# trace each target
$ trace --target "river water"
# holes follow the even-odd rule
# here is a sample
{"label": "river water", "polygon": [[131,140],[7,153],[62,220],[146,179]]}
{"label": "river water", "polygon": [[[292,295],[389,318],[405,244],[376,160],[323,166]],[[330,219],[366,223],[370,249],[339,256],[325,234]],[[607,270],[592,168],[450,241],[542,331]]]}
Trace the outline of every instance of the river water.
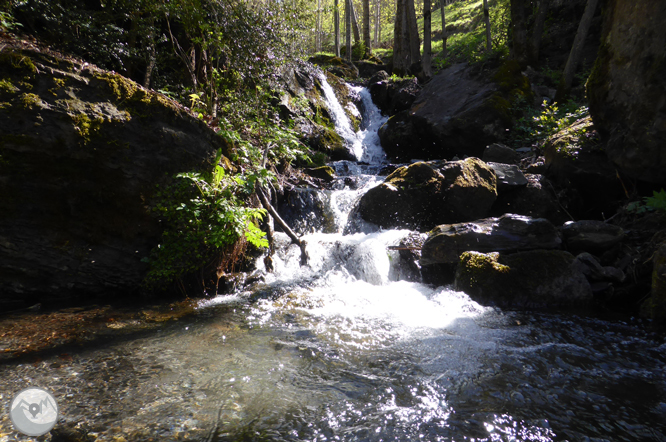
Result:
{"label": "river water", "polygon": [[[305,235],[310,255],[310,266],[300,266],[300,249],[278,233],[274,272],[236,292],[200,302],[194,314],[141,335],[107,342],[103,347],[70,353],[68,360],[54,357],[31,363],[4,363],[0,365],[0,400],[7,404],[12,394],[31,384],[52,390],[59,403],[62,415],[54,433],[74,440],[327,441],[666,441],[666,342],[644,330],[638,321],[614,322],[572,315],[506,311],[480,306],[463,293],[418,283],[414,269],[402,261],[398,253],[386,249],[411,233],[405,230],[381,231],[348,216],[356,197],[381,180],[375,175],[385,160],[375,133],[382,119],[365,90],[355,90],[364,101],[365,124],[359,134],[342,132],[361,163],[341,162],[333,164],[340,178],[333,191],[315,192],[329,222]],[[22,440],[4,414],[0,422],[0,441]],[[347,124],[341,108],[335,126]]]}

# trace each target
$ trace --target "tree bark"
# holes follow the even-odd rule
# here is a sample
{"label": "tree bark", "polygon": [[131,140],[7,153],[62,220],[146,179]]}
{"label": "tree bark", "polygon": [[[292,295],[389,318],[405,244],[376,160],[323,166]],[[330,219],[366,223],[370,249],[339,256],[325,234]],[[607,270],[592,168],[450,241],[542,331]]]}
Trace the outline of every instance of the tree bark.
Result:
{"label": "tree bark", "polygon": [[345,24],[346,46],[346,57],[351,63],[352,59],[352,52],[351,29],[351,0],[345,0]]}
{"label": "tree bark", "polygon": [[363,39],[365,46],[365,50],[366,54],[370,54],[372,47],[370,31],[370,0],[363,0]]}
{"label": "tree bark", "polygon": [[487,0],[483,0],[484,18],[486,30],[486,50],[489,54],[492,49],[491,34],[491,27],[490,22],[489,9]]}
{"label": "tree bark", "polygon": [[339,0],[334,0],[334,26],[335,28],[334,33],[334,37],[335,53],[336,57],[340,57],[340,27],[339,4]]}
{"label": "tree bark", "polygon": [[527,24],[526,7],[529,3],[529,0],[511,0],[511,32],[512,42],[511,46],[512,56],[519,63],[521,67],[526,67],[527,63]]}
{"label": "tree bark", "polygon": [[440,54],[440,58],[445,58],[447,54],[447,33],[446,29],[445,10],[445,0],[440,0],[441,13],[442,31],[442,50]]}
{"label": "tree bark", "polygon": [[375,0],[374,29],[374,47],[379,47],[380,43],[379,39],[381,24],[380,17],[381,17],[380,13],[381,7],[381,0]]}
{"label": "tree bark", "polygon": [[540,0],[533,27],[531,38],[529,44],[528,63],[534,66],[538,65],[540,43],[543,33],[546,18],[549,7],[550,0]]}
{"label": "tree bark", "polygon": [[393,61],[393,73],[399,76],[405,75],[409,67],[409,54],[408,50],[405,46],[406,10],[405,3],[406,5],[407,0],[397,0],[395,22],[394,28]]}
{"label": "tree bark", "polygon": [[423,52],[422,65],[423,75],[427,78],[432,77],[431,60],[431,0],[424,0],[423,5],[424,29],[424,39]]}
{"label": "tree bark", "polygon": [[408,39],[410,54],[410,66],[421,61],[420,46],[420,40],[416,16],[414,0],[407,0],[406,4],[407,8],[408,34]]}
{"label": "tree bark", "polygon": [[350,6],[352,25],[352,29],[354,37],[354,41],[359,42],[357,41],[361,41],[361,38],[360,27],[358,23],[358,20],[356,12],[354,5],[353,0],[349,0]]}
{"label": "tree bark", "polygon": [[584,43],[588,33],[591,22],[595,12],[598,0],[588,0],[575,37],[574,42],[565,67],[560,79],[555,99],[555,101],[562,103],[570,93],[573,77],[581,56]]}

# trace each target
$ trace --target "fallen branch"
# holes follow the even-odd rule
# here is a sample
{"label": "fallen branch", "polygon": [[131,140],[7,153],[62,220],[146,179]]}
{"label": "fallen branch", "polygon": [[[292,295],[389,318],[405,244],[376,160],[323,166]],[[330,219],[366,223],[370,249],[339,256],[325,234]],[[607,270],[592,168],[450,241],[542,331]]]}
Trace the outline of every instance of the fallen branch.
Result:
{"label": "fallen branch", "polygon": [[261,188],[257,185],[256,191],[264,207],[269,213],[277,224],[281,226],[281,227],[290,238],[292,242],[297,244],[300,248],[301,252],[301,265],[307,265],[308,263],[309,256],[306,250],[306,242],[297,236],[280,216],[270,203]]}
{"label": "fallen branch", "polygon": [[421,250],[422,248],[423,247],[409,246],[388,246],[387,248],[390,250]]}

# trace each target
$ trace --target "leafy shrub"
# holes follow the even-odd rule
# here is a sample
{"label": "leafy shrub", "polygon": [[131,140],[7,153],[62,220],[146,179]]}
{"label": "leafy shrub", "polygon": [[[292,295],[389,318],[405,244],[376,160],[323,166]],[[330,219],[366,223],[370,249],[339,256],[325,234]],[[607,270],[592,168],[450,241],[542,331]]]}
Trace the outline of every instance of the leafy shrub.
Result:
{"label": "leafy shrub", "polygon": [[569,126],[574,122],[589,115],[589,109],[573,101],[569,101],[560,107],[557,103],[548,104],[544,99],[540,109],[535,109],[530,106],[526,106],[524,102],[518,104],[512,111],[524,115],[518,119],[512,131],[510,143],[516,147],[527,146],[537,147],[547,138],[552,135]]}
{"label": "leafy shrub", "polygon": [[256,174],[238,175],[228,175],[219,163],[220,153],[214,173],[206,174],[192,172],[179,174],[174,183],[163,190],[158,197],[159,202],[154,209],[165,225],[162,241],[152,252],[149,260],[150,268],[143,285],[151,289],[162,289],[187,274],[209,266],[215,266],[218,270],[226,271],[235,264],[248,242],[257,247],[267,247],[268,243],[263,232],[256,226],[256,221],[261,220],[265,213],[264,209],[249,207],[243,202],[254,190],[255,183],[259,180],[265,181],[269,176],[265,169]]}

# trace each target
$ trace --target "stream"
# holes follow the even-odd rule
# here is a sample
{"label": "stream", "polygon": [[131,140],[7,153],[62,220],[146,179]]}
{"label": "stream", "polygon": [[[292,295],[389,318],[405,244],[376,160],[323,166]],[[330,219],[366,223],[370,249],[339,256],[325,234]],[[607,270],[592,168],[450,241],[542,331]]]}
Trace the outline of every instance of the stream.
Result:
{"label": "stream", "polygon": [[[338,176],[332,190],[298,189],[291,208],[302,221],[297,227],[307,242],[311,265],[300,266],[300,249],[281,233],[276,233],[275,271],[231,294],[198,302],[192,314],[160,324],[149,332],[107,340],[101,345],[68,352],[67,359],[53,355],[34,362],[0,360],[0,400],[6,405],[16,392],[32,384],[52,391],[60,407],[60,417],[52,440],[151,441],[666,441],[666,341],[647,332],[638,320],[615,321],[545,312],[514,312],[481,306],[459,291],[419,283],[417,272],[387,247],[414,233],[407,230],[380,230],[349,215],[357,198],[384,178],[376,176],[386,162],[376,132],[384,120],[365,89],[350,87],[363,99],[364,124],[355,134],[340,104],[324,89],[336,127],[359,162],[340,161],[332,164]],[[15,431],[6,413],[0,419],[0,442],[31,439]],[[307,216],[314,203],[319,213]]]}

